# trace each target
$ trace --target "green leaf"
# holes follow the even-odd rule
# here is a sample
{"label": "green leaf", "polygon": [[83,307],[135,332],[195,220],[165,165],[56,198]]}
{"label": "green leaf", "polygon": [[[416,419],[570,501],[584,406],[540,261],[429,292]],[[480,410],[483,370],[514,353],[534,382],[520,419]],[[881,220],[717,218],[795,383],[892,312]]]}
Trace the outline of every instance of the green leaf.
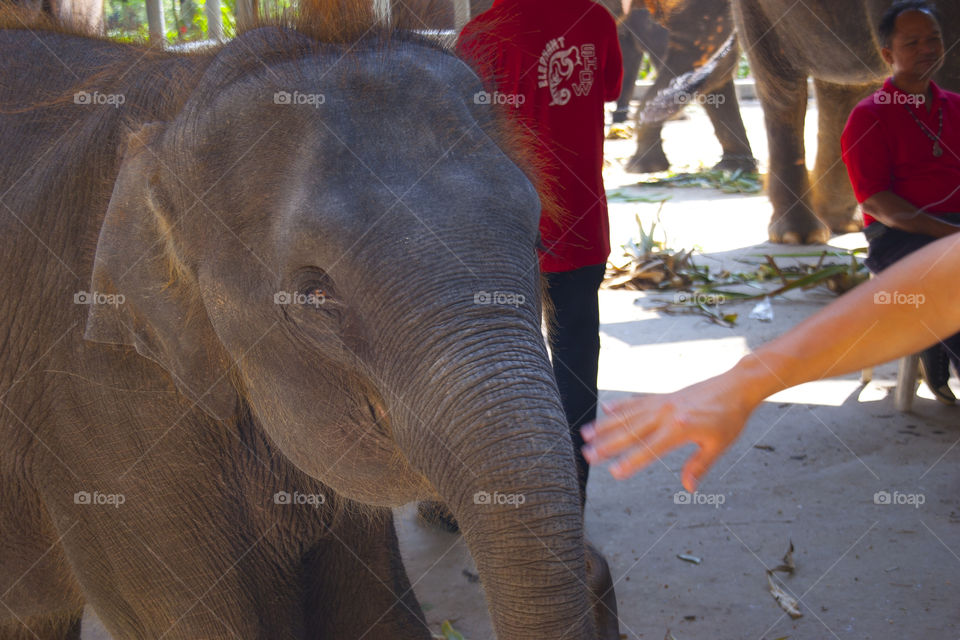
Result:
{"label": "green leaf", "polygon": [[441,626],[441,632],[445,640],[465,640],[464,636],[459,632],[453,628],[452,623],[448,620],[444,620]]}

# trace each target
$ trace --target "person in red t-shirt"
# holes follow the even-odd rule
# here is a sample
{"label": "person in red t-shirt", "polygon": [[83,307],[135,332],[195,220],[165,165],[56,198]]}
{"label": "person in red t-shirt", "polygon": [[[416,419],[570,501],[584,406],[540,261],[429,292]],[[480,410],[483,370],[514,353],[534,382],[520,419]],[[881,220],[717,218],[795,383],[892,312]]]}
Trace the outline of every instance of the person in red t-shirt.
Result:
{"label": "person in red t-shirt", "polygon": [[[941,31],[933,7],[923,0],[898,0],[884,15],[878,29],[883,42],[882,55],[893,71],[880,90],[858,104],[852,112],[841,138],[842,153],[856,197],[862,208],[869,249],[866,265],[876,273],[936,239],[960,232],[960,95],[940,89],[931,79],[943,64],[944,49]],[[937,399],[946,404],[955,405],[955,397],[949,386],[949,361],[960,372],[960,333],[932,346],[921,354],[920,372]],[[875,300],[881,304],[898,303],[896,291]]]}
{"label": "person in red t-shirt", "polygon": [[616,100],[621,88],[622,62],[615,21],[607,9],[589,0],[496,0],[491,8],[466,25],[458,38],[458,50],[476,69],[492,91],[476,94],[475,101],[512,105],[519,126],[529,129],[547,178],[546,183],[556,185],[554,201],[558,210],[543,210],[540,225],[543,248],[539,260],[548,281],[548,294],[554,308],[555,330],[550,338],[554,372],[575,447],[582,502],[585,496],[589,468],[581,452],[580,427],[596,418],[599,345],[599,314],[597,294],[610,250],[607,208],[602,178],[605,102]]}

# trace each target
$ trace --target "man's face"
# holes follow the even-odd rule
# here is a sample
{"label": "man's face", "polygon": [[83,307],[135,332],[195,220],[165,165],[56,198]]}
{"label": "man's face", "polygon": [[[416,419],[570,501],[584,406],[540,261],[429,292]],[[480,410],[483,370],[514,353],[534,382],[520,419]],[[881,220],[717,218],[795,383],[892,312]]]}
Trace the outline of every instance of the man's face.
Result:
{"label": "man's face", "polygon": [[883,48],[882,53],[885,60],[891,65],[894,75],[906,75],[918,79],[928,80],[942,67],[944,50],[942,36],[938,23],[928,12],[912,10],[900,14],[895,23],[895,28],[889,47]]}

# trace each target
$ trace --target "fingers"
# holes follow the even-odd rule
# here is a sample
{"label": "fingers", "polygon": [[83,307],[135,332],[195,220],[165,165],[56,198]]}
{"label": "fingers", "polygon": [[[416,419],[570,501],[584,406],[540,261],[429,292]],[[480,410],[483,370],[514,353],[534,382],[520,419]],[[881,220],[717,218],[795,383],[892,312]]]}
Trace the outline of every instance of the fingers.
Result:
{"label": "fingers", "polygon": [[583,448],[584,457],[592,464],[620,455],[626,450],[633,447],[639,442],[643,441],[657,425],[655,421],[635,419],[634,421],[626,423],[620,428],[605,435],[597,437],[589,444]]}
{"label": "fingers", "polygon": [[610,469],[612,475],[619,480],[629,477],[655,460],[659,459],[670,451],[689,442],[688,438],[676,429],[670,428],[662,428],[654,431],[645,439],[631,447],[628,452],[614,463]]}
{"label": "fingers", "polygon": [[621,413],[612,414],[580,430],[588,445],[583,448],[584,457],[592,464],[619,455],[627,448],[648,437],[649,433],[658,426],[658,408],[652,398],[633,398],[631,403],[622,404]]}
{"label": "fingers", "polygon": [[723,448],[716,449],[708,445],[709,446],[702,447],[689,458],[685,464],[681,476],[681,481],[685,489],[691,493],[695,492],[697,487],[702,479],[713,465]]}
{"label": "fingers", "polygon": [[609,405],[603,405],[604,417],[583,427],[581,433],[586,441],[591,441],[610,433],[628,427],[637,418],[649,413],[647,405],[650,400],[650,396],[637,396]]}

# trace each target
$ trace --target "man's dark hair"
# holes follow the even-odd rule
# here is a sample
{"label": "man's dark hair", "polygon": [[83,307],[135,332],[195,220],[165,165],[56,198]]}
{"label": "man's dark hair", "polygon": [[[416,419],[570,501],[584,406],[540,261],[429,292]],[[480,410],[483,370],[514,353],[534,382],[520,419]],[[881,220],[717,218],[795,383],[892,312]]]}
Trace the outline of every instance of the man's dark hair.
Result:
{"label": "man's dark hair", "polygon": [[896,0],[883,15],[880,21],[878,28],[880,39],[884,47],[890,47],[892,42],[892,38],[895,31],[895,24],[898,17],[903,13],[910,11],[919,11],[926,12],[939,23],[939,16],[936,7],[931,4],[928,0]]}

